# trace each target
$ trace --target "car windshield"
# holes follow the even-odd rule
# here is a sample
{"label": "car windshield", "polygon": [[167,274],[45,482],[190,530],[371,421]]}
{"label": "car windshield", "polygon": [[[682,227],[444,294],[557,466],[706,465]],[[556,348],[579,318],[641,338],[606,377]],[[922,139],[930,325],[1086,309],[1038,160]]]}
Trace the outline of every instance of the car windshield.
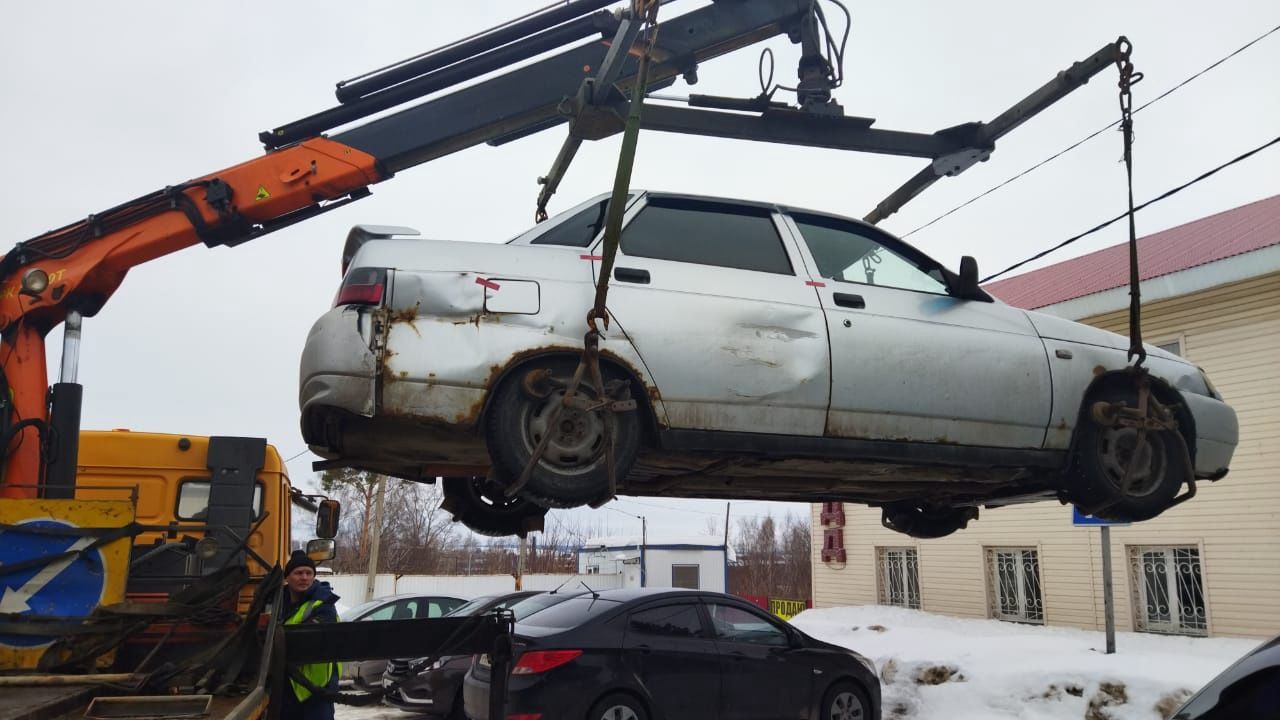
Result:
{"label": "car windshield", "polygon": [[372,610],[389,601],[387,598],[383,598],[366,601],[351,608],[344,613],[345,617],[355,620],[370,612]]}
{"label": "car windshield", "polygon": [[496,596],[483,596],[472,600],[456,608],[445,616],[468,616],[473,614],[493,601]]}
{"label": "car windshield", "polygon": [[553,593],[544,593],[524,598],[509,606],[517,622],[522,621],[529,616],[570,599],[574,595]]}
{"label": "car windshield", "polygon": [[564,629],[575,627],[621,605],[617,601],[607,600],[585,595],[571,598],[547,608],[528,617],[521,623],[524,625],[543,628]]}

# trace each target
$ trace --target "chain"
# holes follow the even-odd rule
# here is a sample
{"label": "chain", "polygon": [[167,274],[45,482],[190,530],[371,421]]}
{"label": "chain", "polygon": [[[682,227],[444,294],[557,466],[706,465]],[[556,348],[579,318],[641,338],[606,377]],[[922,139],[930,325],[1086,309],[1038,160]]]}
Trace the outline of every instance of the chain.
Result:
{"label": "chain", "polygon": [[1122,36],[1117,41],[1118,49],[1116,63],[1119,74],[1119,101],[1121,113],[1120,127],[1123,137],[1123,157],[1126,171],[1128,199],[1130,306],[1129,310],[1130,344],[1128,351],[1128,359],[1134,362],[1134,368],[1141,367],[1146,358],[1146,352],[1142,342],[1139,261],[1134,210],[1133,175],[1133,157],[1132,86],[1142,80],[1142,73],[1135,72],[1131,57],[1133,45],[1126,37]]}

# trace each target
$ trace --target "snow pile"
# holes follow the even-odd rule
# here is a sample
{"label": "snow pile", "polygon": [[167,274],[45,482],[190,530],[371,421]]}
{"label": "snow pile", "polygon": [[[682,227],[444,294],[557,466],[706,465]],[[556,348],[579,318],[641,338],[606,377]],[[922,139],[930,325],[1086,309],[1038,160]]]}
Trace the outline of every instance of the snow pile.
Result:
{"label": "snow pile", "polygon": [[1105,634],[1068,628],[1033,626],[989,620],[960,619],[882,605],[809,610],[793,618],[791,623],[813,637],[854,650],[873,660],[882,676],[885,720],[1157,720],[1166,716],[1189,695],[1259,643],[1255,640],[1193,638],[1118,632],[1116,655],[1105,655]]}

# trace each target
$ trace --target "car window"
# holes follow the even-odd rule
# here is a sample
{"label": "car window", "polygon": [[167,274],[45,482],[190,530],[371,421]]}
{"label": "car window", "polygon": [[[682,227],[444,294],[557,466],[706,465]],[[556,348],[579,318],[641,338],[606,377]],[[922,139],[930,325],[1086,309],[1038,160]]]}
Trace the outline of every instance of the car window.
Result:
{"label": "car window", "polygon": [[709,603],[707,607],[712,620],[716,638],[729,641],[775,646],[787,646],[790,642],[786,633],[767,619],[738,607]]}
{"label": "car window", "polygon": [[384,605],[360,618],[363,621],[376,621],[393,619],[393,614],[395,613],[397,604],[393,602]]}
{"label": "car window", "polygon": [[546,232],[530,241],[530,244],[540,244],[579,247],[588,247],[604,227],[605,219],[608,203],[607,199],[589,207],[564,221],[554,225]]}
{"label": "car window", "polygon": [[494,600],[494,596],[486,596],[477,598],[463,604],[452,610],[449,614],[453,616],[468,616],[474,613]]}
{"label": "car window", "polygon": [[700,201],[660,198],[653,198],[624,230],[621,240],[621,250],[624,255],[780,274],[794,274],[792,266],[768,209]]}
{"label": "car window", "polygon": [[680,604],[642,610],[632,613],[628,619],[627,632],[629,636],[634,635],[656,637],[685,638],[700,638],[707,637],[695,604]]}
{"label": "car window", "polygon": [[579,596],[559,603],[527,617],[521,624],[546,628],[565,629],[575,627],[617,607],[619,602],[600,599],[589,596]]}
{"label": "car window", "polygon": [[436,618],[441,617],[448,613],[454,608],[461,604],[460,601],[452,599],[427,597],[429,598],[419,598],[417,605],[417,618]]}
{"label": "car window", "polygon": [[912,258],[885,246],[883,237],[858,225],[820,216],[796,214],[793,217],[814,259],[821,277],[839,281],[882,286],[938,294],[947,294],[947,287],[940,269],[934,267],[920,268],[924,258]]}

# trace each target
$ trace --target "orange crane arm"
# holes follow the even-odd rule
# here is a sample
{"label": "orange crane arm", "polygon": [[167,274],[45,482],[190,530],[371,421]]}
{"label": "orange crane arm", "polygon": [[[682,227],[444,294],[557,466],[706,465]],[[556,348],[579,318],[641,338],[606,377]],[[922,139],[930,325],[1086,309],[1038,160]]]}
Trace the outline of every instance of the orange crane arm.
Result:
{"label": "orange crane arm", "polygon": [[8,460],[0,497],[35,497],[41,472],[41,424],[48,421],[45,335],[73,310],[90,317],[111,297],[131,267],[200,243],[233,245],[255,236],[266,228],[324,210],[325,204],[366,195],[368,186],[385,178],[372,156],[328,138],[313,138],[212,174],[139,199],[18,245],[0,261],[7,282],[0,290],[0,363],[11,404],[9,411],[19,420],[7,434]]}

